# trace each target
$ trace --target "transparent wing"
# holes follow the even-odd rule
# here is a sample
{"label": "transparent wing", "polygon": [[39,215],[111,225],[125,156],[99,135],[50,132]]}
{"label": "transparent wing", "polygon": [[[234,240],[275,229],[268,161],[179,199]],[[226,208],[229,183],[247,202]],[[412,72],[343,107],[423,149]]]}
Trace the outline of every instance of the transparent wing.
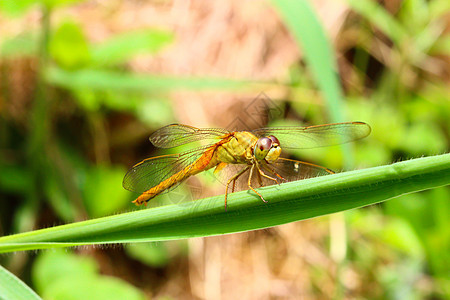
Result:
{"label": "transparent wing", "polygon": [[[270,164],[263,162],[260,165],[264,173],[269,176],[275,178],[280,178],[276,175],[278,174],[284,179],[280,179],[279,182],[287,182],[311,178],[326,175],[334,174],[334,171],[324,167],[309,163],[300,161],[283,158],[279,158],[276,162]],[[275,181],[271,180],[272,184],[276,183]]]}
{"label": "transparent wing", "polygon": [[163,127],[154,132],[149,138],[153,145],[160,148],[170,148],[179,146],[185,144],[200,140],[215,139],[215,140],[219,139],[230,132],[224,129],[214,128],[206,128],[202,129],[186,125],[180,124],[172,124]]}
{"label": "transparent wing", "polygon": [[[193,163],[198,160],[208,147],[209,146],[204,146],[178,154],[158,156],[146,159],[135,165],[128,171],[123,180],[123,187],[128,190],[133,192],[142,193],[157,185],[161,182],[169,178],[178,172],[186,168],[192,167]],[[180,182],[163,192],[166,192],[176,187]]]}
{"label": "transparent wing", "polygon": [[347,122],[345,123],[340,123],[320,125],[304,127],[283,127],[263,128],[254,130],[251,132],[258,136],[266,136],[273,135],[279,139],[282,149],[304,149],[328,146],[345,143],[363,138],[369,135],[372,130],[368,124],[361,122]]}
{"label": "transparent wing", "polygon": [[[272,180],[260,175],[256,169],[254,170],[251,181],[253,187],[256,188],[264,186],[268,186],[280,183],[293,181],[316,177],[325,175],[334,174],[332,170],[316,165],[305,162],[283,158],[279,158],[275,163],[269,164],[264,162],[260,162],[260,167],[265,174],[277,180],[278,181]],[[249,165],[229,164],[227,166],[215,175],[218,180],[225,185],[227,184],[228,180],[248,166]],[[250,174],[249,169],[236,180],[234,191],[247,190],[248,188],[248,179]],[[232,192],[232,182],[229,187],[229,192]]]}

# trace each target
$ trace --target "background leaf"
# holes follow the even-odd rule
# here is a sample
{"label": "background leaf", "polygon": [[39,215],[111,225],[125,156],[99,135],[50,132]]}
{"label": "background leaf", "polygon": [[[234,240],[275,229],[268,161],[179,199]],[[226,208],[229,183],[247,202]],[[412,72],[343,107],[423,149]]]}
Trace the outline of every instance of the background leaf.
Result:
{"label": "background leaf", "polygon": [[3,299],[26,300],[36,300],[41,299],[36,293],[18,278],[0,265],[0,298]]}
{"label": "background leaf", "polygon": [[145,299],[144,295],[136,288],[128,284],[121,280],[111,277],[98,274],[98,267],[96,262],[93,258],[82,256],[77,256],[67,252],[57,251],[51,252],[44,252],[40,254],[33,268],[33,280],[38,289],[45,299],[77,300],[88,299],[130,299],[137,300]]}
{"label": "background leaf", "polygon": [[146,30],[129,32],[123,34],[117,35],[102,43],[92,48],[92,59],[94,64],[100,66],[106,66],[124,63],[137,54],[148,53],[152,54],[156,53],[166,46],[172,43],[174,39],[172,33],[166,31],[151,29]]}
{"label": "background leaf", "polygon": [[90,59],[90,54],[86,38],[80,26],[73,22],[66,21],[58,27],[56,31],[53,35],[50,42],[49,48],[50,53],[55,61],[62,67],[68,69],[74,69],[79,68],[87,64]]}
{"label": "background leaf", "polygon": [[312,8],[309,2],[305,0],[274,0],[273,3],[280,11],[287,26],[290,30],[299,46],[304,52],[304,58],[310,68],[316,83],[322,92],[327,104],[331,122],[343,122],[342,101],[343,97],[338,78],[337,67],[333,53],[323,28]]}

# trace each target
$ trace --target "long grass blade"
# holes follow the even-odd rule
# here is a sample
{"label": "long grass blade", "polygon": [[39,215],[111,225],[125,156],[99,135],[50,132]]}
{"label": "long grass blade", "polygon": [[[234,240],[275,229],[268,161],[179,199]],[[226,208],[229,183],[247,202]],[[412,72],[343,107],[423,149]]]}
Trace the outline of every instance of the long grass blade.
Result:
{"label": "long grass blade", "polygon": [[405,194],[450,184],[450,153],[436,156],[420,158],[394,164],[292,182],[260,189],[268,203],[263,203],[254,193],[246,191],[229,195],[228,210],[224,210],[223,195],[176,205],[171,205],[150,209],[145,209],[127,213],[18,234],[0,237],[0,252],[6,252],[83,245],[153,241],[159,241],[226,234],[264,228],[315,217],[378,203]]}

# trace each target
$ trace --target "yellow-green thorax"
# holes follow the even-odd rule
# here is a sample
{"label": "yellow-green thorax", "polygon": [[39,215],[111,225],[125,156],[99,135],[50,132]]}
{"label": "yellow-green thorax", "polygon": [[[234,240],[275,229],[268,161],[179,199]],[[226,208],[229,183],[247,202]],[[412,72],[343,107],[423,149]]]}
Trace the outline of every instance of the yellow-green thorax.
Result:
{"label": "yellow-green thorax", "polygon": [[[281,154],[281,148],[277,139],[272,136],[268,137],[259,138],[250,132],[243,131],[241,132],[235,132],[229,135],[226,142],[218,146],[216,153],[217,153],[215,158],[220,162],[231,164],[253,164],[255,160],[260,161],[265,160],[269,163],[275,162]],[[270,145],[261,148],[260,143],[270,139]]]}

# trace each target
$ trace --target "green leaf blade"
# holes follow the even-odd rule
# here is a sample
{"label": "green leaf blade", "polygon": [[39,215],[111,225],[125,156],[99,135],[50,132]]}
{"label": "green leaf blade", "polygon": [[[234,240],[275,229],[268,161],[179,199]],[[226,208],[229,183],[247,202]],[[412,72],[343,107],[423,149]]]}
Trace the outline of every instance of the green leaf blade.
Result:
{"label": "green leaf blade", "polygon": [[24,233],[0,238],[0,252],[80,245],[111,243],[123,243],[153,241],[159,241],[233,233],[264,228],[338,212],[381,202],[405,194],[450,184],[450,153],[436,156],[415,159],[390,165],[303,180],[259,189],[269,203],[262,203],[258,196],[248,191],[241,192],[230,195],[228,211],[224,209],[223,195],[181,204],[142,210]]}
{"label": "green leaf blade", "polygon": [[92,58],[95,65],[102,66],[116,65],[122,63],[124,63],[138,54],[144,53],[155,54],[163,48],[173,42],[174,38],[171,32],[152,29],[124,33],[117,35],[110,39],[95,47],[92,52]]}
{"label": "green leaf blade", "polygon": [[272,0],[273,4],[277,8],[290,31],[293,35],[295,40],[304,53],[304,58],[311,70],[317,84],[324,96],[332,122],[340,122],[344,121],[342,109],[343,95],[338,78],[336,61],[329,41],[324,29],[309,2],[304,0]]}
{"label": "green leaf blade", "polygon": [[165,92],[183,89],[184,90],[254,90],[263,89],[271,87],[274,84],[270,82],[256,82],[244,79],[240,80],[238,79],[216,78],[180,77],[156,75],[129,74],[121,72],[90,69],[82,69],[71,72],[55,67],[50,67],[45,70],[45,77],[48,83],[64,88],[75,90],[89,89],[95,91],[123,92],[123,91],[146,92]]}
{"label": "green leaf blade", "polygon": [[37,300],[41,299],[36,293],[18,278],[0,265],[0,299],[33,300]]}

